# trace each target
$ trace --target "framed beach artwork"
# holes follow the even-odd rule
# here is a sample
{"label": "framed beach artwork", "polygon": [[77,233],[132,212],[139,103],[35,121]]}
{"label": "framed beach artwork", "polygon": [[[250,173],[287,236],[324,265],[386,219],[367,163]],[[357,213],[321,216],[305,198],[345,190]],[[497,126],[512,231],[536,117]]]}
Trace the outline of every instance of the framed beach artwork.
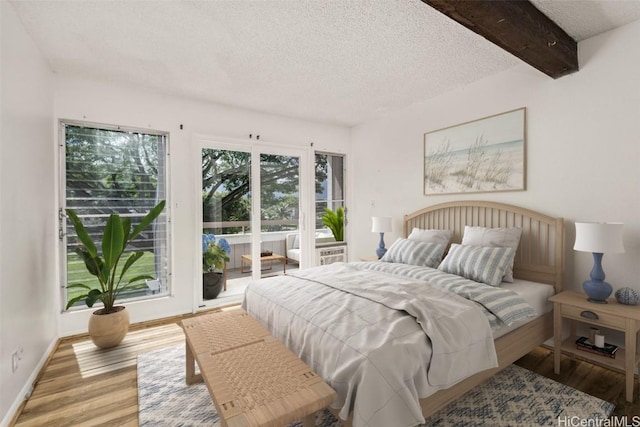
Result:
{"label": "framed beach artwork", "polygon": [[526,107],[449,127],[424,134],[424,194],[427,195],[525,190],[525,115]]}

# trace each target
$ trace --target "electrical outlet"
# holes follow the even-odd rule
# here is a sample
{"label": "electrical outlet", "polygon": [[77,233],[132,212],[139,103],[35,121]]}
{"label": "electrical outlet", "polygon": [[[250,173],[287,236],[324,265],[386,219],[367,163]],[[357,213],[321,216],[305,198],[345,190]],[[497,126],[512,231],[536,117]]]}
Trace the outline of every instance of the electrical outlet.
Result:
{"label": "electrical outlet", "polygon": [[14,373],[18,370],[19,366],[19,363],[22,358],[24,353],[24,349],[20,346],[17,350],[12,353],[12,372]]}

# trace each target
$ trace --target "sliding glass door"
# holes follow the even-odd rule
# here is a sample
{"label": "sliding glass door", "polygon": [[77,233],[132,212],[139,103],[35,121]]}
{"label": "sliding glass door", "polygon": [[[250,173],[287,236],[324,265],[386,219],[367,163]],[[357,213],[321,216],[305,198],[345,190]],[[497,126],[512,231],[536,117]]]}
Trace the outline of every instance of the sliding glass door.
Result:
{"label": "sliding glass door", "polygon": [[201,177],[202,205],[202,291],[198,298],[200,305],[208,306],[229,303],[241,299],[246,285],[250,280],[271,275],[283,274],[299,267],[304,253],[302,242],[306,240],[300,233],[304,209],[302,185],[303,165],[307,164],[307,152],[274,146],[246,144],[230,144],[213,141],[202,141],[201,146],[202,173]]}

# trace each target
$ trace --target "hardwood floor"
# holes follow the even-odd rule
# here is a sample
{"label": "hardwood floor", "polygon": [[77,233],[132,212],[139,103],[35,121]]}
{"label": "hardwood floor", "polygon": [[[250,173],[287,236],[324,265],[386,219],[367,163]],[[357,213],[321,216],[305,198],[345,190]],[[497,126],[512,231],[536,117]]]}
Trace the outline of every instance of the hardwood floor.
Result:
{"label": "hardwood floor", "polygon": [[37,380],[33,393],[12,425],[19,426],[115,426],[138,426],[137,381],[137,368],[136,363],[138,354],[184,342],[184,335],[177,323],[190,315],[160,321],[131,326],[128,335],[120,346],[109,350],[99,350],[92,344],[87,336],[68,338],[62,340],[50,358],[46,367]]}
{"label": "hardwood floor", "polygon": [[[85,336],[62,340],[36,384],[34,391],[15,422],[14,426],[138,426],[136,362],[137,354],[182,342],[184,338],[182,331],[177,325],[179,318],[168,321],[132,326],[129,334],[121,346],[108,352],[95,350]],[[623,374],[580,361],[573,361],[565,356],[562,361],[562,375],[553,374],[553,353],[548,349],[539,347],[518,361],[518,365],[617,405],[613,415],[628,416],[640,415],[640,402],[637,396],[634,403],[625,402],[624,379]]]}

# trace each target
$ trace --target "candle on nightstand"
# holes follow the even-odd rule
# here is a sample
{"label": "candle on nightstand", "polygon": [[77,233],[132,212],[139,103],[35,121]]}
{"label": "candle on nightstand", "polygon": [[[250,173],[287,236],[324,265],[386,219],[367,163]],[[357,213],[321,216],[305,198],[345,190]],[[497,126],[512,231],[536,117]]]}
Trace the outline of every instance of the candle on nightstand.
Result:
{"label": "candle on nightstand", "polygon": [[605,345],[605,339],[604,335],[600,334],[596,334],[595,337],[595,346],[599,348],[603,348]]}

